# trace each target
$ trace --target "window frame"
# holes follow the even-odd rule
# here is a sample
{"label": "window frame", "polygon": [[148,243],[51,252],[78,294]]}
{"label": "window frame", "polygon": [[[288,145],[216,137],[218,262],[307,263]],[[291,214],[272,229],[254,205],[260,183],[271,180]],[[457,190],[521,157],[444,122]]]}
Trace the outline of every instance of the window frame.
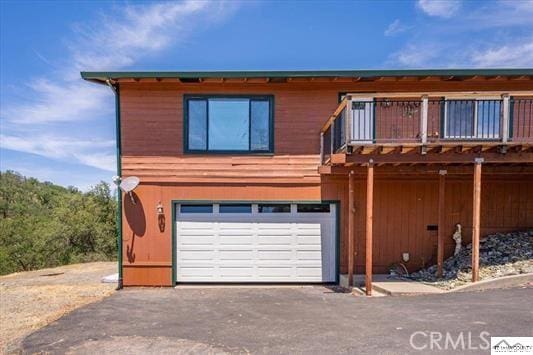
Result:
{"label": "window frame", "polygon": [[[266,214],[264,215],[275,214],[291,214],[292,210],[291,205],[290,203],[257,203],[257,212],[259,215]],[[279,206],[288,207],[288,211],[262,211],[262,208],[267,207],[274,207]]]}
{"label": "window frame", "polygon": [[[239,215],[246,214],[250,215],[253,214],[253,203],[236,203],[230,202],[232,203],[218,203],[218,213],[221,215],[232,214]],[[244,211],[222,211],[223,207],[249,207],[249,212],[248,210]]]}
{"label": "window frame", "polygon": [[[187,203],[183,203],[179,205],[179,213],[182,214],[192,215],[203,214],[210,214],[210,215],[214,214],[214,204],[204,203],[206,204],[199,204],[193,203],[191,204]],[[203,211],[183,211],[183,206],[192,207],[210,207],[210,211],[209,212]]]}
{"label": "window frame", "polygon": [[[479,121],[478,112],[478,101],[500,101],[500,111],[499,124],[501,125],[501,114],[502,104],[501,97],[491,96],[468,96],[460,97],[453,96],[449,97],[444,97],[444,106],[442,111],[443,117],[442,121],[443,127],[443,139],[448,140],[463,140],[468,139],[468,140],[491,141],[496,141],[501,139],[501,126],[499,130],[498,135],[494,137],[480,137],[478,134],[478,125]],[[472,123],[473,127],[473,135],[455,136],[450,135],[448,131],[448,101],[472,101],[474,105],[473,119]]]}
{"label": "window frame", "polygon": [[[230,94],[183,94],[183,152],[186,154],[224,154],[228,155],[235,154],[266,155],[274,155],[274,95],[252,95]],[[267,150],[251,150],[251,127],[252,123],[251,116],[251,105],[249,105],[249,123],[248,127],[249,133],[249,150],[209,150],[209,99],[244,99],[260,101],[267,101],[269,104],[269,120],[268,124],[269,130],[269,146]],[[189,100],[207,100],[206,135],[206,149],[189,149]]]}
{"label": "window frame", "polygon": [[[318,202],[316,203],[297,203],[296,206],[296,213],[299,214],[305,214],[310,213],[308,214],[315,213],[322,213],[327,214],[331,213],[331,207],[330,203],[326,202]],[[327,211],[315,211],[311,210],[305,211],[300,211],[299,208],[300,206],[309,208],[311,208],[314,206],[320,206],[318,207],[323,208],[327,207]]]}

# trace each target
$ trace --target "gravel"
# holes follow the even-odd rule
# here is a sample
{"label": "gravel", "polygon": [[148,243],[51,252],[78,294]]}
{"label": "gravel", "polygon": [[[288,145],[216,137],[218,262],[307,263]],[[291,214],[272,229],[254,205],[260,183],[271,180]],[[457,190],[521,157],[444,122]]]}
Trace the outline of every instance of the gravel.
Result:
{"label": "gravel", "polygon": [[[527,273],[533,273],[533,229],[525,232],[500,233],[492,234],[480,240],[480,267],[479,274],[480,280],[492,279],[505,276],[522,274]],[[458,255],[451,257],[444,261],[443,268],[443,278],[436,278],[437,265],[434,265],[411,274],[410,278],[418,281],[422,281],[444,289],[451,289],[471,282],[471,253],[472,245],[470,244],[460,251]]]}

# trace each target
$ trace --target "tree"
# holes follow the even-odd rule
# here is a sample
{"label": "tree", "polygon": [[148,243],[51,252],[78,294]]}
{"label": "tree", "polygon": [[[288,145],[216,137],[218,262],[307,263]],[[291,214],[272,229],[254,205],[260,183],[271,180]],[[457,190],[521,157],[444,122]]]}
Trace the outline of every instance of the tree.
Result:
{"label": "tree", "polygon": [[66,188],[47,182],[40,182],[33,178],[27,178],[15,172],[9,171],[0,174],[0,274],[50,267],[76,262],[103,260],[110,260],[116,257],[116,202],[107,183],[101,182],[85,193],[71,187]]}

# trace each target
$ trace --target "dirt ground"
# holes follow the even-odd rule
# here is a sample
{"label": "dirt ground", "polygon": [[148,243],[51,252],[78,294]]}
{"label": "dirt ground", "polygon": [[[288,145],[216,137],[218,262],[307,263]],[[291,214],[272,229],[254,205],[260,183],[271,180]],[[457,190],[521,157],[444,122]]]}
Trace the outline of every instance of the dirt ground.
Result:
{"label": "dirt ground", "polygon": [[22,337],[43,326],[59,318],[65,314],[79,307],[99,300],[112,294],[117,284],[101,283],[101,278],[117,272],[117,262],[94,262],[96,263],[76,264],[28,272],[23,272],[0,276],[0,351],[4,352],[13,344]]}

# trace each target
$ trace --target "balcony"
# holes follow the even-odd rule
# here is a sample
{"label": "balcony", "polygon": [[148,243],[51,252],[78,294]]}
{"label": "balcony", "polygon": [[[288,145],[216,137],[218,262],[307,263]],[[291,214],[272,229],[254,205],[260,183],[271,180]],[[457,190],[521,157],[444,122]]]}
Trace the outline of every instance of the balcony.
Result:
{"label": "balcony", "polygon": [[423,155],[429,153],[462,152],[466,151],[506,153],[510,149],[521,151],[530,149],[533,144],[533,99],[532,92],[515,96],[505,95],[473,95],[454,93],[439,97],[419,94],[378,94],[370,95],[350,94],[345,97],[321,130],[321,160],[323,165],[331,162],[332,156],[340,153],[348,155],[361,154],[381,154],[414,152]]}

